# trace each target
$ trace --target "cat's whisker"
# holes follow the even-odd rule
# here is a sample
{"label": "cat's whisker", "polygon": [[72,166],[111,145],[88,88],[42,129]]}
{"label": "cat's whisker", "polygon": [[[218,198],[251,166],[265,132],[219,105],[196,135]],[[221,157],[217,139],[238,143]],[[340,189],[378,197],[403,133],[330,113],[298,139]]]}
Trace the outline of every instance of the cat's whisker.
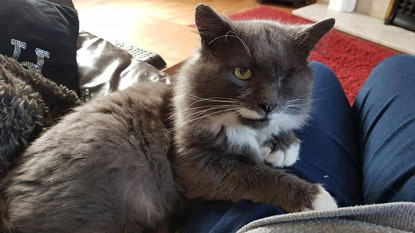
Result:
{"label": "cat's whisker", "polygon": [[307,102],[311,100],[309,99],[295,99],[293,100],[288,100],[287,103],[304,102]]}
{"label": "cat's whisker", "polygon": [[297,102],[287,103],[285,106],[285,107],[294,105],[294,106],[298,105],[301,106],[305,106],[309,104],[309,101],[305,102]]}
{"label": "cat's whisker", "polygon": [[179,113],[177,112],[175,112],[173,113],[166,118],[166,120],[170,120],[179,115]]}
{"label": "cat's whisker", "polygon": [[254,92],[252,88],[247,88],[243,93],[239,95],[239,98],[244,98],[244,97],[249,95],[253,93]]}
{"label": "cat's whisker", "polygon": [[220,100],[216,100],[213,99],[209,100],[204,100],[201,102],[206,101],[204,102],[209,102],[224,103],[234,103],[237,101],[232,101]]}
{"label": "cat's whisker", "polygon": [[242,43],[244,47],[247,51],[250,57],[252,57],[251,53],[250,52],[249,48],[246,43],[246,42],[241,39],[235,32],[231,31],[226,34],[231,33],[233,33],[236,38],[239,39],[241,43]]}
{"label": "cat's whisker", "polygon": [[215,108],[212,108],[208,109],[196,112],[189,115],[185,116],[183,120],[186,121],[187,119],[196,118],[202,116],[202,115],[211,111],[221,110],[225,110],[226,109]]}
{"label": "cat's whisker", "polygon": [[229,99],[213,98],[200,98],[196,99],[195,97],[196,100],[201,101],[210,101],[225,102],[235,102],[238,100],[234,99]]}
{"label": "cat's whisker", "polygon": [[221,125],[225,122],[229,120],[233,120],[233,119],[237,118],[238,115],[233,112],[232,112],[228,114],[223,117],[222,120],[217,123],[219,125]]}
{"label": "cat's whisker", "polygon": [[236,105],[231,103],[227,103],[223,104],[224,103],[217,104],[213,103],[209,103],[210,105],[197,106],[193,106],[193,107],[189,105],[189,106],[181,111],[185,112],[193,110],[207,108],[216,107],[220,108],[221,107],[235,107]]}
{"label": "cat's whisker", "polygon": [[291,105],[295,105],[308,104],[310,101],[312,105],[313,104],[324,99],[320,98],[318,99],[309,99],[293,100],[287,101],[287,105],[286,107],[290,106]]}
{"label": "cat's whisker", "polygon": [[217,101],[204,99],[200,99],[192,103],[188,106],[187,107],[187,108],[191,107],[196,104],[202,102],[220,103],[224,103],[231,104],[236,102],[234,101]]}
{"label": "cat's whisker", "polygon": [[[295,102],[288,104],[285,106],[284,107],[284,112],[289,113],[302,114],[304,109],[308,106],[303,104],[308,104],[308,101],[301,102],[301,101],[299,102]],[[311,103],[312,104],[314,104],[319,101],[320,101],[324,100],[320,98],[321,99],[313,99]]]}
{"label": "cat's whisker", "polygon": [[[219,121],[218,125],[222,124],[224,121],[232,119],[237,117],[233,108],[231,109],[222,109],[210,108],[205,110],[196,112],[191,114],[192,115],[197,115],[196,118],[189,120],[191,121],[186,121],[186,118],[189,118],[190,115],[186,116],[184,120],[183,120],[185,124],[189,124],[193,122],[197,123],[198,122],[202,121],[203,119],[215,114],[218,114],[224,112],[231,111],[230,113],[226,115]],[[204,115],[202,115],[206,112],[210,110],[220,110]],[[175,131],[173,129],[168,132],[174,133],[173,132]]]}
{"label": "cat's whisker", "polygon": [[194,95],[191,94],[188,96],[193,97],[199,99],[217,99],[232,100],[236,100],[233,98],[219,97],[214,97],[204,98]]}
{"label": "cat's whisker", "polygon": [[[237,34],[232,31],[230,31],[228,32],[224,35],[219,36],[210,41],[208,44],[209,45],[216,41],[217,40],[223,38],[224,36],[226,40],[227,38],[228,37],[237,38],[241,43],[248,53],[251,58],[252,56],[250,52],[249,48],[246,43],[246,42],[241,39]],[[231,33],[233,33],[233,35],[228,35]]]}
{"label": "cat's whisker", "polygon": [[215,125],[221,125],[226,119],[227,118],[233,114],[233,112],[229,113],[224,116],[220,118],[221,119],[215,122],[212,123]]}
{"label": "cat's whisker", "polygon": [[189,108],[184,109],[183,112],[185,112],[197,109],[207,108],[210,107],[208,108],[213,107],[233,107],[236,105],[231,105],[227,104],[229,105],[211,105],[201,106]]}
{"label": "cat's whisker", "polygon": [[[214,113],[208,114],[204,116],[202,116],[198,118],[192,119],[191,121],[187,122],[184,123],[188,124],[192,124],[193,126],[198,123],[212,115],[219,113],[221,112],[216,112]],[[229,110],[225,110],[222,112],[231,111]]]}
{"label": "cat's whisker", "polygon": [[195,118],[189,121],[185,122],[187,124],[194,123],[192,122],[197,123],[206,118],[215,114],[218,114],[224,112],[230,111],[234,111],[234,109],[225,109],[223,110],[222,110],[214,112],[201,116]]}
{"label": "cat's whisker", "polygon": [[198,99],[194,102],[192,103],[187,107],[190,107],[197,103],[201,102],[224,103],[236,103],[239,101],[235,99],[223,98],[214,97],[208,98],[203,98],[195,96],[190,96],[191,98],[196,99]]}
{"label": "cat's whisker", "polygon": [[214,108],[210,108],[208,109],[197,111],[195,112],[185,116],[183,119],[183,121],[187,121],[186,120],[191,118],[194,117],[198,117],[202,115],[206,112],[213,110],[214,110]]}
{"label": "cat's whisker", "polygon": [[178,113],[177,112],[173,112],[175,113],[171,113],[167,118],[164,119],[166,120],[170,120],[174,118],[174,117],[178,115]]}
{"label": "cat's whisker", "polygon": [[233,60],[232,63],[235,63],[236,60],[239,59],[240,55],[236,56]]}
{"label": "cat's whisker", "polygon": [[[187,111],[187,109],[196,108],[198,108],[198,106],[194,106],[195,104],[200,103],[208,103],[210,107],[211,106],[236,106],[239,104],[236,102],[230,102],[214,101],[198,101],[197,103],[195,102],[191,104],[188,106],[187,107],[184,111]],[[216,104],[218,105],[215,105]]]}
{"label": "cat's whisker", "polygon": [[[184,122],[187,118],[188,119],[195,116],[198,117],[204,113],[209,111],[216,110],[224,110],[219,107],[212,107],[204,110],[200,110],[190,114],[186,116],[185,115]],[[227,109],[231,109],[229,108],[227,107]]]}
{"label": "cat's whisker", "polygon": [[313,104],[319,101],[325,100],[322,98],[318,98],[320,99],[313,99],[311,100],[311,104]]}
{"label": "cat's whisker", "polygon": [[313,95],[311,94],[316,93],[332,88],[338,84],[334,84],[328,87],[319,89],[308,93],[304,95],[299,97],[300,98],[304,98],[302,97]]}
{"label": "cat's whisker", "polygon": [[305,106],[295,105],[286,105],[285,108],[302,108]]}
{"label": "cat's whisker", "polygon": [[303,101],[309,101],[311,98],[306,97],[308,98],[302,98],[308,96],[313,93],[308,93],[304,95],[295,99],[289,100],[287,102]]}

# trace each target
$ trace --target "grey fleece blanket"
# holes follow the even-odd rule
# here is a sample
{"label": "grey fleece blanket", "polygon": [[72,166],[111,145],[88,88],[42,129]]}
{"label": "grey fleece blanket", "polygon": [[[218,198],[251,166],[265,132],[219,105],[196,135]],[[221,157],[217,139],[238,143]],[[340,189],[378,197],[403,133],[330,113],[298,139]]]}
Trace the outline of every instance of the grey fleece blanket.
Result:
{"label": "grey fleece blanket", "polygon": [[415,232],[415,202],[397,202],[395,203],[390,203],[341,208],[332,211],[310,212],[306,212],[291,214],[273,216],[257,220],[246,225],[237,232],[238,233],[301,233],[364,233],[369,232],[384,233],[389,232],[400,233]]}

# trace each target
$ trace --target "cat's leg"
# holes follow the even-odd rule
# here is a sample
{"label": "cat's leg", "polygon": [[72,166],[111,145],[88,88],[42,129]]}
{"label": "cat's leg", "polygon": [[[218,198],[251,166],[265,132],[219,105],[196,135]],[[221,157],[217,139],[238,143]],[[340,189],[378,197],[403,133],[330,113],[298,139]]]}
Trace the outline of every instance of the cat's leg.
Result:
{"label": "cat's leg", "polygon": [[249,200],[255,203],[266,203],[275,205],[288,212],[295,212],[311,210],[327,210],[337,208],[337,204],[333,197],[319,185],[310,183],[284,171],[267,166],[255,164],[250,164],[225,155],[213,155],[206,151],[196,149],[188,150],[187,155],[178,156],[174,161],[174,168],[177,175],[179,183],[184,187],[186,197],[192,199],[221,200],[229,200],[235,202],[245,199]]}
{"label": "cat's leg", "polygon": [[262,145],[261,152],[263,153],[262,155],[265,159],[265,161],[275,167],[287,167],[292,165],[298,160],[299,156],[300,144],[300,140],[296,138],[295,134],[291,131],[286,132],[282,132],[278,135],[274,135]]}

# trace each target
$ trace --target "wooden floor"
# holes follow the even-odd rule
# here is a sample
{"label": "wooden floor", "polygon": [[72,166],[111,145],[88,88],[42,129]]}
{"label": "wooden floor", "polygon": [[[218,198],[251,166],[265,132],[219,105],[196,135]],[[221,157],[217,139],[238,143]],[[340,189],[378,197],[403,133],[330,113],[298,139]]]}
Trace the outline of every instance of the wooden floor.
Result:
{"label": "wooden floor", "polygon": [[[188,26],[194,23],[194,15],[195,7],[201,2],[197,0],[73,0],[79,16],[81,30],[90,32],[109,41],[119,41],[157,53],[166,61],[167,65],[165,71],[174,73],[179,64],[190,56],[199,43],[200,39],[195,30]],[[204,3],[210,6],[219,13],[227,15],[265,6],[260,4],[255,0],[205,0]],[[270,6],[290,13],[294,8],[281,5]]]}
{"label": "wooden floor", "polygon": [[[114,9],[125,7],[140,12],[145,12],[146,14],[150,14],[156,17],[183,25],[194,24],[194,12],[196,5],[201,2],[212,7],[216,11],[226,15],[237,13],[264,6],[258,3],[257,0],[207,0],[203,1],[197,0],[73,0],[74,4],[77,9],[82,9],[100,6],[105,6],[114,7]],[[291,12],[294,8],[281,5],[271,5],[271,7],[288,12]]]}
{"label": "wooden floor", "polygon": [[[180,63],[191,55],[194,49],[199,43],[199,37],[189,25],[194,24],[194,15],[195,7],[202,1],[198,0],[73,0],[75,6],[78,11],[80,20],[80,29],[90,32],[110,41],[117,40],[158,53],[162,56],[167,63],[166,71],[171,70],[174,72]],[[265,6],[254,0],[204,0],[203,3],[210,6],[219,13],[227,15],[238,13]],[[276,9],[291,13],[294,8],[281,5],[266,5]],[[310,0],[310,4],[316,0]]]}

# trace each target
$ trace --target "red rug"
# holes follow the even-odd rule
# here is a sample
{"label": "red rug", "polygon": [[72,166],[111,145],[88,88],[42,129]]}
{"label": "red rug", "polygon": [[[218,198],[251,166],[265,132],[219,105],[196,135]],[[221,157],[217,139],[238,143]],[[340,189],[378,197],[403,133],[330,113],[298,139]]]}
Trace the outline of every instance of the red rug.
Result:
{"label": "red rug", "polygon": [[[363,84],[373,68],[380,62],[386,58],[397,53],[390,50],[362,40],[354,38],[350,36],[340,32],[332,30],[329,34],[327,34],[319,44],[318,48],[319,52],[313,51],[309,60],[322,62],[328,66],[334,71],[341,82],[350,104],[354,104],[353,103],[358,91]],[[310,23],[311,21],[268,7],[265,7],[236,14],[230,16],[232,20],[253,19],[264,19],[275,20],[288,23]]]}

